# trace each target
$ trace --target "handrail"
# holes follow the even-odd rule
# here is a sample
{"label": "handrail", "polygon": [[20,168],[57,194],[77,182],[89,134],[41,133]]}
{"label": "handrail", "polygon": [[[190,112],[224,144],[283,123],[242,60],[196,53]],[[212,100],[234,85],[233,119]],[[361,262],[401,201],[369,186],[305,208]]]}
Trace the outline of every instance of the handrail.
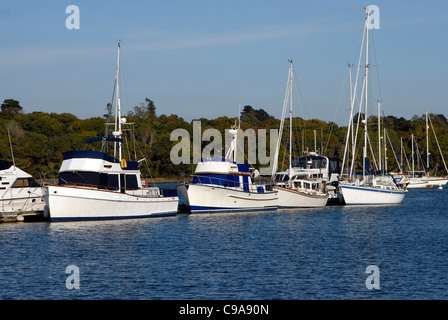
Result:
{"label": "handrail", "polygon": [[[229,188],[233,190],[246,191],[255,193],[259,193],[258,187],[266,186],[263,184],[254,184],[252,180],[248,180],[247,184],[246,183],[229,179],[216,177],[212,177],[203,175],[193,174],[193,180],[190,184],[207,185],[213,185],[224,188]],[[243,188],[245,183],[247,186],[247,189]],[[263,192],[269,191],[264,188]],[[195,181],[194,177],[199,178]]]}

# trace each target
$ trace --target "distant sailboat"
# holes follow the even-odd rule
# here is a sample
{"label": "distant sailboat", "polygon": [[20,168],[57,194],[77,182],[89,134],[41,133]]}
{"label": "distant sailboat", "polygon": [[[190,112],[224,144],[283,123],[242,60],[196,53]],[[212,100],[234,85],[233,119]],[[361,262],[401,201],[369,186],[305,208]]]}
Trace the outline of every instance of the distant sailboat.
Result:
{"label": "distant sailboat", "polygon": [[441,150],[431,119],[429,116],[428,112],[426,112],[426,145],[427,145],[426,149],[427,153],[426,152],[427,157],[426,166],[426,175],[424,179],[427,183],[428,187],[434,186],[438,186],[441,188],[448,183],[448,176],[442,177],[435,177],[430,175],[430,163],[429,140],[429,124],[430,124],[437,144],[444,167],[446,173],[448,174],[448,169]]}
{"label": "distant sailboat", "polygon": [[[429,129],[431,125],[435,140],[437,144],[441,159],[446,173],[448,174],[448,169],[439,144],[438,139],[436,134],[430,117],[427,111],[425,114],[426,122],[425,120],[426,134],[426,167],[424,171],[423,169],[417,170],[415,168],[415,157],[423,164],[424,162],[420,155],[418,151],[418,147],[417,142],[413,133],[411,136],[411,151],[412,167],[409,172],[405,176],[405,182],[401,182],[407,184],[407,189],[418,189],[437,186],[441,190],[448,182],[448,176],[442,177],[436,177],[431,175],[430,170],[430,162],[429,141]],[[400,175],[396,175],[398,180],[402,178]],[[416,146],[417,152],[414,151]]]}
{"label": "distant sailboat", "polygon": [[[393,178],[385,173],[380,166],[380,174],[378,175],[370,169],[370,165],[367,157],[368,137],[368,125],[367,121],[368,117],[368,89],[369,53],[369,30],[368,26],[370,10],[367,7],[366,12],[367,15],[364,26],[364,30],[363,43],[366,37],[365,64],[365,72],[362,90],[361,102],[364,99],[365,117],[362,121],[364,129],[364,137],[362,173],[361,178],[354,177],[353,173],[355,158],[356,135],[354,140],[352,161],[350,171],[346,180],[342,180],[339,185],[339,189],[347,205],[394,204],[401,203],[405,195],[405,190],[396,184]],[[342,167],[344,167],[344,163],[347,152],[352,121],[353,108],[355,99],[355,94],[351,98],[351,109],[350,120],[347,133],[345,150],[343,163]],[[378,134],[380,134],[380,115],[378,112]],[[359,61],[361,61],[362,49],[361,51]],[[360,64],[358,64],[358,75],[359,73]],[[382,140],[379,138],[378,144]]]}
{"label": "distant sailboat", "polygon": [[[300,171],[296,171],[293,167],[292,154],[292,93],[293,71],[293,63],[291,59],[285,98],[284,101],[279,135],[274,159],[274,163],[272,177],[274,190],[278,191],[278,208],[296,208],[301,207],[305,208],[314,207],[323,207],[327,204],[329,195],[325,187],[325,181],[322,179],[312,179],[307,177],[307,175]],[[277,172],[278,164],[278,159],[286,112],[289,104],[289,139],[289,167],[287,171]]]}
{"label": "distant sailboat", "polygon": [[[417,146],[417,143],[413,134],[411,136],[411,145],[412,153],[411,151],[412,161],[412,169],[410,173],[406,176],[403,182],[404,183],[406,183],[406,188],[408,189],[412,189],[425,188],[428,186],[428,182],[424,179],[423,175],[424,171],[421,171],[415,170],[415,158],[414,145]],[[417,153],[419,159],[419,153]]]}

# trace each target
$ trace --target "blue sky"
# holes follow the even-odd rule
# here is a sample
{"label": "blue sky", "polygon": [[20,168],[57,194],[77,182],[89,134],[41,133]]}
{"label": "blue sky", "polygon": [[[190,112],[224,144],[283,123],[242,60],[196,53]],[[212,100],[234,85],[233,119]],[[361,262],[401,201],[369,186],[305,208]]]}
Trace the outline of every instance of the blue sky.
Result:
{"label": "blue sky", "polygon": [[[124,112],[128,111],[148,97],[155,102],[158,114],[176,114],[188,121],[197,118],[233,117],[238,115],[239,106],[252,105],[280,118],[289,65],[288,60],[293,58],[301,103],[293,113],[306,119],[314,118],[346,125],[348,118],[348,84],[347,63],[356,61],[360,45],[365,14],[363,7],[376,4],[380,10],[380,30],[374,30],[374,52],[377,74],[372,83],[380,83],[385,114],[409,119],[426,111],[448,115],[448,37],[446,33],[448,18],[448,1],[331,1],[327,0],[305,1],[190,0],[154,1],[55,1],[18,1],[0,2],[0,101],[10,98],[19,100],[25,112],[39,111],[60,113],[69,112],[81,118],[101,116],[111,98],[116,65],[117,43],[121,39],[122,68],[121,93]],[[77,5],[80,11],[80,30],[66,29],[66,6]],[[372,98],[378,97],[372,87]]]}

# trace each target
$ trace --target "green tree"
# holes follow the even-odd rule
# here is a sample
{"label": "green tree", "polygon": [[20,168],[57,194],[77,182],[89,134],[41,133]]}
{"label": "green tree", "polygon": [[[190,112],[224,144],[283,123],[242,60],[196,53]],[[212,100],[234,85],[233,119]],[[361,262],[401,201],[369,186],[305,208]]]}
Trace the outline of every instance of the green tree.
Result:
{"label": "green tree", "polygon": [[154,103],[151,99],[145,98],[145,102],[140,102],[139,106],[135,106],[132,111],[128,112],[128,116],[137,118],[138,119],[148,119],[156,116],[156,107]]}
{"label": "green tree", "polygon": [[248,105],[245,105],[241,114],[241,122],[246,122],[250,124],[259,126],[263,124],[265,122],[273,117],[268,114],[265,110],[261,109],[255,110],[252,106]]}
{"label": "green tree", "polygon": [[19,101],[12,99],[5,99],[3,103],[1,105],[2,117],[4,118],[8,118],[10,119],[16,115],[21,114],[22,114],[23,110],[23,109],[20,105]]}

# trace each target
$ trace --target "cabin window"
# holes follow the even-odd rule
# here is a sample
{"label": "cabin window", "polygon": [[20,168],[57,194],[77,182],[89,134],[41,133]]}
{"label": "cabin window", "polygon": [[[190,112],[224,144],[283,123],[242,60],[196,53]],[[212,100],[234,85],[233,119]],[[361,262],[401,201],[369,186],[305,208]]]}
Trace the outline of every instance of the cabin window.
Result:
{"label": "cabin window", "polygon": [[137,176],[134,174],[126,174],[126,188],[129,189],[139,189],[139,187],[137,181]]}
{"label": "cabin window", "polygon": [[18,178],[14,183],[12,187],[15,188],[25,187],[29,187],[29,182],[27,178]]}
{"label": "cabin window", "polygon": [[117,190],[118,188],[118,174],[108,174],[108,188],[113,190]]}
{"label": "cabin window", "polygon": [[107,174],[95,172],[81,172],[75,171],[77,172],[66,172],[60,173],[59,178],[59,185],[69,184],[70,185],[76,185],[93,186],[101,188],[107,187]]}
{"label": "cabin window", "polygon": [[197,175],[193,176],[193,179],[192,184],[212,184],[230,187],[238,187],[239,185],[239,176],[235,175],[215,174],[208,174],[204,175]]}
{"label": "cabin window", "polygon": [[38,187],[40,186],[34,179],[30,178],[18,178],[14,183],[12,186],[12,188],[16,188],[31,187]]}

